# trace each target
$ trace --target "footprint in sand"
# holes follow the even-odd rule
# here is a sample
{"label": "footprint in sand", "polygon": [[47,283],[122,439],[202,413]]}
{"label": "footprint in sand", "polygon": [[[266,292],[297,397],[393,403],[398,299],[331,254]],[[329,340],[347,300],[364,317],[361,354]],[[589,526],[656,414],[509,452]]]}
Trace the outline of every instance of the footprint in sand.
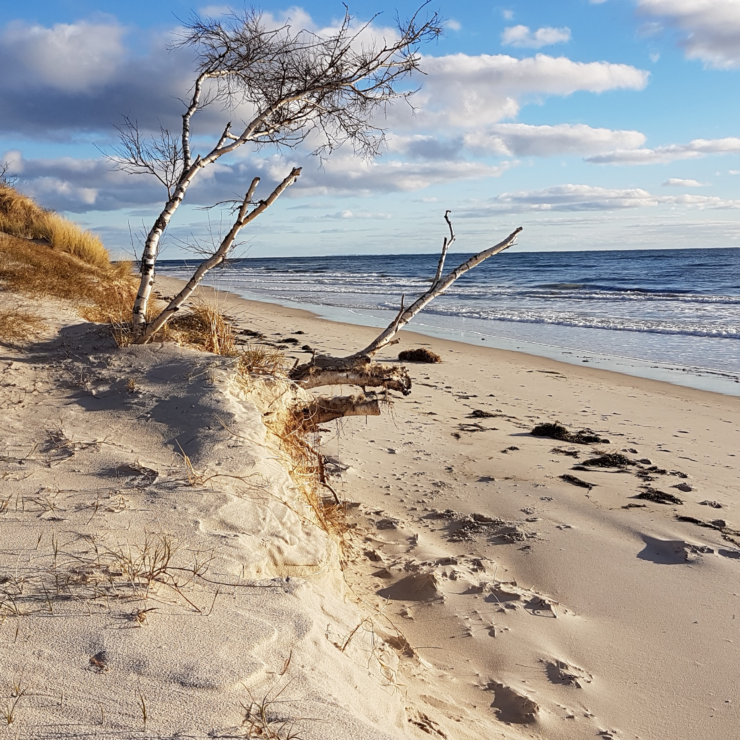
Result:
{"label": "footprint in sand", "polygon": [[710,554],[715,551],[710,547],[693,545],[681,540],[663,540],[643,534],[642,538],[645,543],[644,549],[637,554],[638,559],[645,560],[659,564],[683,564],[699,560],[703,554]]}
{"label": "footprint in sand", "polygon": [[443,598],[437,577],[432,572],[423,572],[410,575],[392,585],[377,592],[379,596],[388,599],[406,601],[424,601]]}
{"label": "footprint in sand", "polygon": [[571,686],[579,689],[593,681],[593,676],[582,668],[573,665],[564,660],[556,659],[545,661],[547,676],[551,683]]}
{"label": "footprint in sand", "polygon": [[486,689],[494,693],[494,699],[491,705],[500,721],[516,724],[529,724],[536,721],[539,710],[539,705],[529,697],[508,686],[491,680]]}

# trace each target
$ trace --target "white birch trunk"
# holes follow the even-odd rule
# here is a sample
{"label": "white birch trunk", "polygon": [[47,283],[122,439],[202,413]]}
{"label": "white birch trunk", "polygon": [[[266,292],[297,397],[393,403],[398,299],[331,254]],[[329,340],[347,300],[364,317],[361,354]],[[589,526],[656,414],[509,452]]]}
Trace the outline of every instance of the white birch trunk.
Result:
{"label": "white birch trunk", "polygon": [[297,180],[301,172],[301,168],[294,168],[288,176],[277,186],[266,200],[260,201],[259,205],[250,213],[247,212],[260,179],[255,177],[240,207],[238,215],[230,230],[214,254],[200,264],[186,285],[171,301],[168,305],[146,328],[138,343],[147,343],[189,299],[208,271],[225,260],[235,240],[242,228],[260,215],[277,200],[280,195]]}

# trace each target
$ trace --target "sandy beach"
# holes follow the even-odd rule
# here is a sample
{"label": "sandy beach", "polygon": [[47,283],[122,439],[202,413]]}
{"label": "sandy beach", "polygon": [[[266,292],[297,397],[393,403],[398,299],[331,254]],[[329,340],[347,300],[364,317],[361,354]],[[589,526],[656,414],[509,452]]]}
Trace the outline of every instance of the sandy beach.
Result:
{"label": "sandy beach", "polygon": [[[263,388],[238,388],[226,359],[168,345],[116,349],[106,327],[83,322],[70,311],[48,302],[46,334],[23,347],[2,347],[3,387],[0,574],[3,588],[0,662],[3,670],[2,703],[15,717],[0,732],[10,737],[244,737],[266,696],[277,737],[328,738],[616,738],[716,740],[737,738],[740,543],[737,481],[740,399],[529,356],[402,333],[402,341],[379,357],[391,362],[401,348],[428,347],[444,358],[438,365],[409,365],[414,390],[377,417],[325,424],[320,446],[352,527],[345,551],[314,522],[261,420],[275,399]],[[236,323],[305,362],[304,344],[322,353],[350,354],[376,335],[372,329],[322,320],[309,313],[204,290]],[[584,444],[531,435],[534,426],[557,421],[570,430],[590,429],[602,442]],[[177,282],[160,278],[157,288],[166,295]]]}

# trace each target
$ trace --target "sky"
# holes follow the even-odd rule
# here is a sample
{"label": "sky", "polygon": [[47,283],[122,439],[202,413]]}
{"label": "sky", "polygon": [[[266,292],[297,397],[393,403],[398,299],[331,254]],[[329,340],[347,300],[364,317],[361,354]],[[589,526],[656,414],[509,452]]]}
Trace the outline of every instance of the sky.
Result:
{"label": "sky", "polygon": [[[433,0],[421,13],[437,11],[445,22],[442,37],[420,48],[422,72],[407,84],[417,89],[412,108],[400,101],[372,122],[387,131],[380,156],[366,161],[345,145],[323,162],[311,154],[310,141],[294,150],[244,148],[202,174],[169,226],[161,257],[175,260],[215,241],[231,226],[229,212],[208,205],[244,194],[253,176],[260,176],[263,195],[298,164],[303,174],[278,202],[244,231],[240,254],[254,256],[409,253],[437,252],[446,231],[443,214],[450,209],[457,237],[455,251],[474,252],[496,243],[522,225],[517,251],[740,247],[740,1],[732,0],[518,0],[507,2]],[[197,5],[191,0],[98,0],[36,0],[32,3],[0,3],[0,162],[8,164],[20,190],[100,234],[116,257],[138,254],[144,237],[166,200],[166,190],[152,178],[127,174],[116,167],[117,128],[126,116],[137,121],[143,133],[178,127],[183,104],[195,77],[192,52],[170,48],[192,12],[216,18],[230,10],[225,4]],[[335,28],[345,9],[339,1],[307,0],[299,5],[264,0],[259,7],[267,24],[287,23],[319,33]],[[359,0],[348,3],[357,23],[370,21],[373,38],[392,37],[395,16],[408,17],[420,2]],[[246,113],[210,109],[193,117],[195,150],[208,151],[218,137],[225,118]]]}

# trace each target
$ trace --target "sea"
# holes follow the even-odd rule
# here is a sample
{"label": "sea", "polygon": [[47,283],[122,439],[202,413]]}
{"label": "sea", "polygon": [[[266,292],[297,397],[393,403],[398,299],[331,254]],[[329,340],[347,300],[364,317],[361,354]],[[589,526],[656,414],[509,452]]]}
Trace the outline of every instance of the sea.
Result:
{"label": "sea", "polygon": [[[740,395],[740,248],[707,249],[501,253],[466,274],[415,318],[407,328],[428,335],[526,353],[732,395]],[[236,259],[210,272],[203,283],[251,299],[305,309],[332,320],[378,327],[385,327],[397,313],[403,297],[406,306],[427,289],[436,272],[438,254],[402,254]],[[185,260],[159,262],[160,273],[187,279],[195,264]],[[447,271],[472,255],[454,253],[447,256]]]}

